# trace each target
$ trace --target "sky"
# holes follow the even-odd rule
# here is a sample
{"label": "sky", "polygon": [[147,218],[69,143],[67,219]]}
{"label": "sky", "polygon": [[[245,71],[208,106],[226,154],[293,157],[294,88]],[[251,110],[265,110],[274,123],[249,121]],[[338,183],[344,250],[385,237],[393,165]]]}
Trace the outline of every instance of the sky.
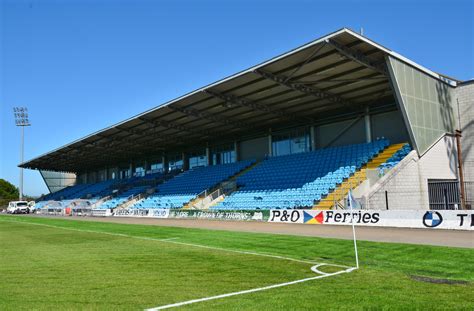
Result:
{"label": "sky", "polygon": [[[474,79],[473,35],[474,1],[312,1],[290,0],[204,1],[84,0],[40,1],[0,0],[0,177],[19,185],[20,131],[14,124],[13,111],[14,106],[28,106],[32,126],[25,129],[25,160],[30,159],[191,91],[278,55],[343,27],[359,31],[362,27],[366,36],[432,70],[463,80]],[[38,171],[25,170],[25,195],[39,195],[48,191]]]}

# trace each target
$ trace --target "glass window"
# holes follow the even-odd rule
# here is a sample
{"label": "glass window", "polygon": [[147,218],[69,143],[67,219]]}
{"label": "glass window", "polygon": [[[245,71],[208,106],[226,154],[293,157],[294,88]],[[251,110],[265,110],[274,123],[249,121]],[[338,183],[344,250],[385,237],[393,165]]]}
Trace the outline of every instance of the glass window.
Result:
{"label": "glass window", "polygon": [[135,168],[135,171],[134,176],[137,177],[141,177],[145,175],[145,168],[141,166],[139,166]]}
{"label": "glass window", "polygon": [[183,168],[183,163],[182,158],[181,160],[177,160],[169,161],[169,169],[167,170],[171,171],[175,170],[179,170]]}
{"label": "glass window", "polygon": [[168,158],[168,171],[179,170],[180,170],[183,168],[183,164],[182,155],[180,154],[176,154],[172,155],[169,155]]}
{"label": "glass window", "polygon": [[208,163],[205,149],[201,149],[196,151],[195,151],[188,154],[189,159],[188,157],[189,169],[195,168],[193,167],[207,166]]}
{"label": "glass window", "polygon": [[236,162],[236,155],[233,144],[226,144],[228,145],[224,145],[212,148],[211,151],[212,164],[214,165],[221,164],[225,164],[232,163]]}
{"label": "glass window", "polygon": [[281,134],[276,134],[272,136],[272,152],[273,156],[278,156],[297,153],[306,152],[310,150],[310,140],[309,133],[305,130],[299,130]]}
{"label": "glass window", "polygon": [[153,173],[162,172],[163,170],[163,163],[152,163],[150,169],[151,169],[151,173]]}
{"label": "glass window", "polygon": [[120,175],[120,179],[125,179],[130,177],[130,170],[128,169],[121,169],[119,175]]}

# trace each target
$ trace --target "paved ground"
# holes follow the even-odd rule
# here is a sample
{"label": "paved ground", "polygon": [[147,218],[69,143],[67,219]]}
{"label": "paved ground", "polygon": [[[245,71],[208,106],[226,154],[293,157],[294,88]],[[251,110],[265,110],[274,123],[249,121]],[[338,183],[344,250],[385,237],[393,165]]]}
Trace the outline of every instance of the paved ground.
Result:
{"label": "paved ground", "polygon": [[[205,229],[280,234],[309,236],[344,239],[352,239],[352,227],[348,226],[324,225],[286,224],[261,222],[224,221],[212,220],[170,219],[100,217],[61,217],[65,219],[75,219],[91,221],[151,225],[191,228],[201,228]],[[359,240],[400,243],[433,245],[446,246],[469,248],[474,248],[474,231],[449,230],[437,229],[419,229],[397,228],[367,227],[356,227],[356,233]],[[31,216],[34,217],[48,217],[46,216]]]}

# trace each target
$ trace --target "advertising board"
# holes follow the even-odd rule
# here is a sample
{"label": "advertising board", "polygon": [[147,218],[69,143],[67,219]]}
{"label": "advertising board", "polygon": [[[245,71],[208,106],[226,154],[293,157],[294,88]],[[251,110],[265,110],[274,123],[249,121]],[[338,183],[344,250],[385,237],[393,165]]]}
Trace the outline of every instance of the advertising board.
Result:
{"label": "advertising board", "polygon": [[352,224],[352,217],[356,226],[380,226],[393,227],[416,228],[428,228],[449,229],[472,230],[474,223],[474,215],[473,211],[452,210],[426,211],[402,210],[392,211],[388,210],[354,210],[352,214],[347,210],[279,210],[271,210],[268,220],[269,222],[284,223],[326,225],[348,225]]}

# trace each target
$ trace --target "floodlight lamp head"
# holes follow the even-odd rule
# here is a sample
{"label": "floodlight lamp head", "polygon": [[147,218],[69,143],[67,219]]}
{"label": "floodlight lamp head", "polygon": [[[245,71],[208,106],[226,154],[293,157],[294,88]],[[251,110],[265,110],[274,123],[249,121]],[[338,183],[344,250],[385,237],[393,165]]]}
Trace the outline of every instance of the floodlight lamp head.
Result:
{"label": "floodlight lamp head", "polygon": [[14,113],[15,121],[16,126],[30,126],[31,124],[29,120],[28,113],[28,109],[25,107],[14,107],[13,109]]}

